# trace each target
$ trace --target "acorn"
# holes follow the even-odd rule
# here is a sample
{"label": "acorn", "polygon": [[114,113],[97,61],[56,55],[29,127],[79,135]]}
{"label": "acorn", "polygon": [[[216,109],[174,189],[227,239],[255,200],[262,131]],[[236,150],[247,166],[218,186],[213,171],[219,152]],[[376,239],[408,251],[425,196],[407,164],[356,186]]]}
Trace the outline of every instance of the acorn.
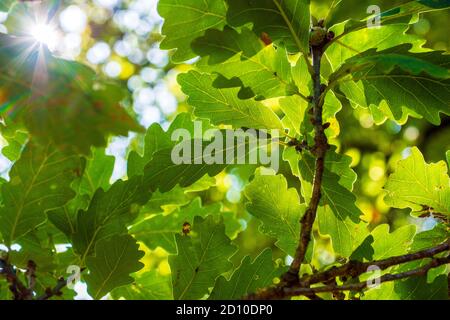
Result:
{"label": "acorn", "polygon": [[312,27],[310,33],[310,38],[309,42],[312,47],[316,47],[321,45],[324,44],[324,43],[327,38],[327,31],[325,28],[319,27]]}
{"label": "acorn", "polygon": [[328,31],[327,36],[327,40],[330,41],[333,39],[334,39],[335,35],[336,34],[332,31]]}

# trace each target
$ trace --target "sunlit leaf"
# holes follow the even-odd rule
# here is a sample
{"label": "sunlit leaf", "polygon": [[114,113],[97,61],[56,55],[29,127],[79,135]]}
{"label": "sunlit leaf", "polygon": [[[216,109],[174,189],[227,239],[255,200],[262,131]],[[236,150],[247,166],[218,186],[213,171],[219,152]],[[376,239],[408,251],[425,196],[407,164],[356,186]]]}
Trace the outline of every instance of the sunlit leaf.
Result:
{"label": "sunlit leaf", "polygon": [[259,289],[273,284],[273,280],[284,272],[286,268],[277,268],[272,261],[272,252],[269,248],[261,252],[253,261],[248,255],[243,259],[239,268],[235,270],[229,280],[222,276],[218,278],[209,298],[216,300],[239,299],[247,294],[255,292]]}
{"label": "sunlit leaf", "polygon": [[195,198],[189,205],[181,207],[168,215],[159,215],[140,221],[134,225],[129,231],[132,234],[140,241],[146,244],[146,246],[152,249],[160,247],[172,254],[176,254],[176,245],[175,238],[177,234],[182,234],[184,223],[193,224],[196,216],[205,218],[210,215],[217,217],[223,217],[227,236],[231,238],[241,229],[241,225],[237,222],[234,214],[230,212],[223,212],[220,203],[207,206],[202,206],[200,198]]}
{"label": "sunlit leaf", "polygon": [[77,62],[63,60],[52,56],[48,51],[30,38],[0,35],[0,51],[1,71],[0,83],[2,94],[2,103],[6,105],[0,114],[4,117],[9,117],[18,123],[23,122],[35,140],[43,142],[50,141],[66,152],[79,152],[88,155],[91,146],[105,146],[108,134],[121,135],[127,135],[129,131],[141,131],[140,127],[120,104],[125,96],[125,92],[115,84],[97,81],[93,70]]}
{"label": "sunlit leaf", "polygon": [[239,88],[214,88],[213,83],[217,77],[209,74],[202,74],[191,70],[189,73],[179,75],[178,80],[182,88],[183,92],[189,96],[188,101],[194,108],[194,113],[197,117],[210,119],[213,124],[228,124],[237,128],[242,127],[246,127],[258,129],[283,129],[280,120],[272,110],[262,104],[251,99],[243,100],[238,99]]}
{"label": "sunlit leaf", "polygon": [[236,248],[225,234],[225,228],[222,221],[218,221],[211,216],[205,219],[198,217],[194,218],[194,223],[192,227],[192,234],[188,235],[176,235],[176,240],[178,251],[178,255],[169,256],[169,263],[171,267],[174,299],[178,300],[185,299],[197,299],[201,298],[208,293],[208,288],[213,287],[216,279],[223,273],[231,269],[232,265],[229,259],[235,252]]}
{"label": "sunlit leaf", "polygon": [[[387,103],[395,119],[400,119],[406,108],[422,116],[433,124],[440,124],[439,113],[450,114],[450,73],[448,66],[450,62],[449,55],[443,55],[438,52],[432,52],[414,53],[408,52],[410,45],[404,45],[378,52],[374,48],[349,59],[330,77],[330,81],[335,82],[337,78],[342,78],[349,74],[357,84],[362,84],[366,105],[374,104],[378,106],[383,101]],[[347,95],[352,96],[347,86],[341,86],[340,90]]]}
{"label": "sunlit leaf", "polygon": [[251,23],[253,26],[253,31],[259,35],[266,33],[271,40],[278,45],[284,44],[289,52],[302,52],[306,54],[309,52],[309,29],[310,25],[309,0],[287,0],[283,1],[277,0],[263,0],[255,1],[227,0],[229,7],[227,14],[227,21],[233,26],[240,26]]}
{"label": "sunlit leaf", "polygon": [[115,289],[110,293],[115,299],[122,298],[129,300],[168,300],[173,298],[170,277],[159,274],[156,270],[151,270],[153,271],[146,272],[140,275],[135,275],[134,283],[129,286],[123,286]]}
{"label": "sunlit leaf", "polygon": [[450,215],[450,180],[446,163],[442,161],[430,164],[426,163],[420,151],[415,147],[411,149],[411,156],[403,160],[399,161],[395,171],[389,178],[385,188],[387,192],[385,200],[388,205],[399,208],[411,208],[413,213],[417,214],[426,213],[437,213],[445,215]]}
{"label": "sunlit leaf", "polygon": [[[204,58],[203,63],[199,63],[200,70],[211,73],[215,72],[219,73],[230,80],[236,78],[241,81],[244,88],[249,88],[257,97],[265,99],[275,97],[296,94],[297,89],[292,80],[291,73],[291,66],[287,56],[286,52],[282,47],[276,48],[272,45],[267,46],[251,31],[244,28],[241,33],[229,28],[225,28],[224,31],[212,30],[206,32],[205,36],[196,40],[193,44],[194,51]],[[216,79],[213,84],[216,87],[225,87],[228,83],[220,84],[220,79]]]}
{"label": "sunlit leaf", "polygon": [[207,29],[221,29],[225,26],[227,7],[224,0],[207,0],[203,1],[191,0],[160,0],[158,4],[158,12],[165,20],[162,29],[162,34],[166,36],[161,44],[161,49],[170,49],[177,48],[172,58],[176,62],[181,62],[196,57],[192,51],[191,46],[192,41],[197,38],[202,36]]}
{"label": "sunlit leaf", "polygon": [[0,210],[0,230],[6,243],[10,245],[18,238],[31,231],[46,220],[46,211],[60,207],[75,196],[74,191],[70,188],[70,184],[81,172],[80,158],[75,155],[67,155],[59,151],[49,144],[44,146],[38,145],[30,141],[19,159],[12,168],[10,175],[11,179],[8,183],[2,185],[3,206]]}
{"label": "sunlit leaf", "polygon": [[285,179],[282,175],[273,176],[260,174],[246,187],[245,194],[249,201],[246,206],[248,211],[254,216],[262,221],[261,231],[266,234],[277,239],[276,245],[288,254],[294,255],[300,235],[300,226],[299,222],[306,208],[305,205],[300,203],[299,195],[295,189],[288,189],[287,183]]}

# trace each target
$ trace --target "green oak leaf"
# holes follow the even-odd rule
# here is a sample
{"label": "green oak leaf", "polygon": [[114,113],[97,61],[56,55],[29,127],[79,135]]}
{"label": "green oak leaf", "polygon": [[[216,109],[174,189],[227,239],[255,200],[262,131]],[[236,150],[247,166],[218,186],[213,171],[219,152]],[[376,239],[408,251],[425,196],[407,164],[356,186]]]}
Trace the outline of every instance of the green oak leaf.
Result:
{"label": "green oak leaf", "polygon": [[205,31],[209,29],[222,29],[226,23],[226,17],[227,7],[224,0],[207,0],[203,1],[191,0],[160,0],[158,3],[158,12],[165,20],[162,29],[162,33],[165,37],[160,46],[161,49],[170,49],[177,48],[171,59],[175,62],[180,62],[188,60],[197,56],[192,52],[191,45],[193,40],[204,35]]}
{"label": "green oak leaf", "polygon": [[286,178],[282,175],[278,175],[274,176],[257,174],[252,182],[246,186],[244,193],[248,201],[246,205],[247,211],[262,222],[260,229],[263,233],[277,239],[275,245],[291,256],[295,253],[300,235],[300,220],[306,210],[306,206],[300,203],[300,199],[296,190],[292,188],[288,188]]}
{"label": "green oak leaf", "polygon": [[[175,118],[167,131],[162,130],[159,124],[152,125],[147,132],[145,139],[144,154],[140,156],[136,151],[130,152],[128,173],[130,177],[136,175],[144,174],[144,183],[154,191],[166,193],[178,185],[183,188],[185,192],[191,192],[205,190],[215,183],[211,177],[216,175],[229,165],[243,162],[244,158],[248,159],[253,154],[262,159],[258,153],[267,150],[267,146],[264,141],[269,145],[270,141],[260,138],[258,146],[253,146],[250,142],[249,137],[256,137],[258,132],[240,131],[239,139],[235,137],[234,144],[227,140],[227,136],[236,135],[237,131],[225,130],[216,131],[213,136],[207,134],[213,127],[206,121],[193,121],[190,114],[182,113]],[[212,163],[204,161],[203,152],[212,145],[216,155],[221,155],[221,159]],[[177,156],[187,157],[189,161],[184,160],[180,163],[173,160],[173,151]],[[270,149],[275,150],[279,146],[273,143]],[[221,133],[220,137],[215,135]],[[185,147],[188,149],[185,153]]]}
{"label": "green oak leaf", "polygon": [[159,124],[156,123],[151,125],[148,129],[146,133],[145,138],[144,152],[142,156],[136,151],[131,151],[128,158],[127,167],[127,173],[128,177],[132,177],[138,175],[142,175],[145,167],[146,163],[150,161],[154,152],[161,149],[172,146],[172,142],[168,134],[166,134]]}
{"label": "green oak leaf", "polygon": [[113,171],[115,159],[113,156],[106,155],[104,149],[100,149],[94,148],[91,156],[87,161],[86,166],[81,177],[72,183],[72,187],[77,193],[76,197],[71,200],[64,206],[50,211],[47,213],[50,221],[60,230],[70,238],[76,232],[77,218],[77,212],[80,210],[85,210],[89,207],[89,202],[94,195],[97,189],[108,190],[110,186],[110,179]]}
{"label": "green oak leaf", "polygon": [[212,123],[216,125],[225,124],[231,125],[236,128],[245,127],[259,129],[282,129],[281,122],[275,113],[268,107],[258,102],[251,99],[243,100],[238,99],[239,88],[214,88],[213,83],[218,76],[193,71],[178,75],[178,82],[181,86],[182,91],[188,96],[188,103],[194,107],[194,114],[201,118],[210,119]]}
{"label": "green oak leaf", "polygon": [[105,146],[108,134],[121,135],[127,135],[129,131],[140,131],[141,127],[134,121],[120,103],[126,95],[126,91],[114,84],[110,83],[97,81],[94,71],[82,64],[53,57],[46,48],[42,48],[28,37],[15,37],[8,35],[0,35],[0,70],[1,102],[4,106],[1,111],[1,115],[20,125],[23,123],[32,136],[41,143],[51,142],[67,153],[72,152],[89,154],[91,146]]}
{"label": "green oak leaf", "polygon": [[[417,22],[420,13],[450,8],[450,1],[446,0],[413,0],[400,5],[379,14],[380,25],[384,26],[389,24],[408,23],[413,23]],[[343,26],[338,25],[338,27],[334,26],[330,30],[336,31],[337,39],[339,39],[344,35],[368,27],[368,23],[372,21],[376,15],[372,15],[362,20],[354,20],[352,19],[345,21]]]}
{"label": "green oak leaf", "polygon": [[[406,34],[406,30],[410,29],[408,25],[397,24],[395,25],[383,25],[379,28],[362,29],[346,35],[339,40],[339,42],[333,42],[324,53],[324,65],[322,68],[322,73],[329,74],[336,70],[348,59],[360,53],[375,47],[379,51],[383,50],[406,43],[412,43],[414,50],[423,50],[421,47],[425,41],[416,35]],[[334,27],[335,29],[342,28],[343,24]],[[355,44],[358,47],[354,48]]]}
{"label": "green oak leaf", "polygon": [[366,260],[368,261],[373,260],[374,248],[373,250],[372,244],[374,241],[374,239],[372,235],[368,235],[364,240],[354,251],[349,258],[349,260],[354,261],[362,261]]}
{"label": "green oak leaf", "polygon": [[136,217],[140,207],[147,202],[151,196],[151,190],[144,184],[141,176],[136,176],[127,181],[119,180],[114,183],[106,192],[101,189],[97,190],[92,199],[87,210],[81,210],[77,212],[76,226],[76,230],[72,237],[72,241],[75,252],[79,254],[82,262],[89,256],[93,254],[97,243],[101,240],[109,238],[115,235],[127,234],[127,224],[130,224]]}
{"label": "green oak leaf", "polygon": [[[220,173],[228,165],[224,164],[218,164],[194,163],[194,153],[192,156],[192,161],[189,163],[181,163],[177,164],[172,161],[172,157],[173,147],[169,148],[163,149],[154,154],[151,161],[146,166],[144,176],[145,184],[151,186],[153,191],[157,189],[161,192],[166,192],[172,190],[177,185],[184,187],[190,186],[207,174],[210,176],[214,176]],[[202,145],[200,140],[198,144]],[[203,144],[205,146],[208,144]]]}
{"label": "green oak leaf", "polygon": [[9,119],[4,119],[4,123],[0,123],[0,132],[2,137],[6,140],[7,144],[1,149],[1,153],[7,158],[11,161],[16,161],[20,156],[27,141],[29,137],[27,130],[22,126],[16,123]]}
{"label": "green oak leaf", "polygon": [[236,218],[235,214],[231,212],[223,212],[220,204],[218,203],[202,207],[201,198],[196,198],[189,204],[179,208],[173,212],[167,215],[160,214],[138,222],[131,227],[129,231],[136,239],[143,242],[150,249],[162,248],[171,254],[176,254],[177,249],[175,239],[176,234],[181,234],[182,230],[183,224],[187,222],[192,225],[196,216],[204,218],[210,215],[223,218],[225,226],[226,234],[229,238],[234,238],[242,228]]}
{"label": "green oak leaf", "polygon": [[226,0],[229,6],[227,14],[227,21],[231,26],[236,27],[242,26],[251,23],[253,27],[253,31],[259,35],[265,32],[276,45],[284,44],[288,52],[301,52],[305,54],[309,54],[309,40],[310,18],[309,0],[257,0],[244,1],[240,0]]}
{"label": "green oak leaf", "polygon": [[2,0],[0,3],[0,11],[7,12],[8,12],[12,5],[16,0]]}
{"label": "green oak leaf", "polygon": [[[186,113],[179,113],[172,122],[169,128],[165,132],[161,127],[161,125],[156,123],[151,125],[148,129],[144,138],[144,150],[142,156],[136,151],[131,151],[128,158],[127,167],[128,178],[138,175],[143,175],[147,164],[152,161],[154,153],[164,150],[173,149],[178,142],[177,137],[171,138],[179,130],[189,134],[192,139],[201,139],[207,130],[211,129],[210,125],[207,121],[201,120],[197,120],[194,122],[190,114]],[[151,209],[152,205],[155,209],[159,204],[162,205],[167,204],[167,200],[182,194],[182,188],[177,188],[172,193],[166,192],[162,193],[158,191],[152,196],[151,202],[147,204],[147,209]],[[191,186],[196,190],[202,190],[212,185],[215,182],[207,177],[203,177]],[[182,195],[177,202],[184,202]],[[159,188],[156,185],[154,189]],[[183,191],[187,192],[188,188]],[[160,210],[158,207],[157,212]]]}
{"label": "green oak leaf", "polygon": [[168,192],[161,192],[158,190],[153,193],[151,199],[140,209],[140,214],[147,216],[153,214],[163,213],[167,214],[179,209],[180,207],[188,204],[192,198],[191,194],[207,190],[214,186],[216,182],[215,178],[206,175],[201,178],[189,186],[184,188],[179,186],[176,186]]}
{"label": "green oak leaf", "polygon": [[[162,192],[166,192],[172,189],[177,185],[188,188],[207,174],[212,177],[218,174],[223,170],[230,165],[249,163],[250,160],[265,165],[270,164],[266,161],[261,161],[262,156],[269,154],[272,158],[277,155],[278,146],[276,141],[272,141],[259,137],[255,144],[256,130],[245,132],[242,130],[239,135],[236,131],[230,130],[219,130],[213,138],[206,140],[197,139],[193,140],[186,139],[177,144],[177,149],[171,147],[160,150],[154,153],[152,159],[146,166],[144,170],[144,183],[153,189]],[[209,162],[205,160],[205,151],[214,149],[214,161]],[[174,162],[174,155],[181,158]],[[234,142],[226,137],[234,137]],[[271,150],[266,149],[271,146]],[[183,153],[182,160],[180,154]]]}
{"label": "green oak leaf", "polygon": [[7,245],[11,245],[15,240],[36,228],[46,220],[46,211],[63,206],[76,195],[70,187],[71,182],[81,173],[81,162],[78,156],[65,154],[59,151],[51,144],[43,145],[38,145],[34,141],[30,141],[25,148],[20,158],[14,165],[10,174],[10,181],[2,185],[3,206],[0,210],[0,230]]}
{"label": "green oak leaf", "polygon": [[429,213],[438,213],[444,215],[450,215],[450,180],[446,163],[442,161],[435,163],[426,163],[420,151],[415,146],[411,150],[411,155],[407,158],[398,162],[395,172],[391,174],[385,186],[386,193],[385,202],[389,205],[398,208],[411,208],[414,214]]}
{"label": "green oak leaf", "polygon": [[301,125],[305,116],[305,112],[307,111],[308,105],[305,101],[298,96],[291,96],[289,97],[285,97],[279,100],[279,107],[283,112],[285,116],[282,120],[284,127],[288,128],[291,135],[297,134],[301,136]]}
{"label": "green oak leaf", "polygon": [[105,154],[105,149],[94,149],[91,156],[88,161],[78,188],[78,195],[87,195],[92,196],[99,187],[105,191],[110,187],[110,179],[113,172],[115,160],[114,156],[110,156]]}
{"label": "green oak leaf", "polygon": [[133,279],[130,274],[138,271],[145,266],[139,260],[144,256],[144,252],[138,250],[139,246],[131,236],[127,235],[118,235],[102,240],[97,243],[95,252],[95,256],[88,257],[86,263],[90,273],[84,277],[88,286],[90,295],[95,299],[99,299],[115,288],[133,283]]}
{"label": "green oak leaf", "polygon": [[27,268],[28,261],[33,260],[39,267],[39,272],[48,273],[53,272],[56,267],[56,256],[53,251],[53,243],[50,242],[50,238],[51,230],[49,233],[49,228],[40,228],[30,232],[18,239],[18,243],[21,247],[20,251],[11,250],[9,254],[9,262],[18,268],[25,269]]}
{"label": "green oak leaf", "polygon": [[165,213],[169,213],[181,206],[186,205],[189,201],[189,197],[185,189],[176,185],[174,188],[169,191],[165,192],[155,191],[152,195],[151,199],[141,208],[141,213],[147,216],[153,214]]}
{"label": "green oak leaf", "polygon": [[215,285],[209,297],[212,300],[229,300],[240,299],[246,295],[257,291],[258,289],[273,285],[275,277],[278,277],[286,271],[286,268],[277,268],[274,264],[272,258],[272,250],[268,248],[262,252],[253,260],[248,256],[244,257],[240,265],[233,273],[229,280],[222,276],[220,276],[216,281]]}
{"label": "green oak leaf", "polygon": [[[443,55],[439,52],[427,52],[413,53],[408,51],[411,47],[410,43],[378,52],[372,49],[348,59],[343,65],[330,76],[330,83],[354,81],[350,82],[352,86],[359,85],[359,90],[363,90],[366,105],[379,105],[383,102],[387,104],[395,119],[400,119],[404,112],[422,116],[433,124],[440,124],[439,113],[450,114],[450,72],[448,68],[450,64],[449,55]],[[338,88],[349,97],[356,96],[351,86],[343,85]],[[347,79],[346,75],[351,75],[351,79]]]}
{"label": "green oak leaf", "polygon": [[371,233],[373,237],[374,241],[372,244],[373,251],[374,249],[373,259],[378,260],[384,259],[389,257],[402,255],[407,253],[413,241],[414,236],[416,232],[416,227],[413,225],[408,225],[401,227],[390,233],[388,224],[381,224],[374,229]]}
{"label": "green oak leaf", "polygon": [[173,294],[176,300],[189,299],[199,299],[208,294],[208,289],[214,286],[215,280],[222,274],[228,271],[232,268],[232,264],[228,259],[235,253],[236,248],[225,234],[225,227],[222,221],[210,216],[205,219],[198,217],[195,218],[189,235],[176,234],[176,241],[178,250],[178,254],[169,256],[169,262],[172,273]]}
{"label": "green oak leaf", "polygon": [[11,291],[9,289],[10,284],[8,283],[6,279],[2,278],[0,278],[0,300],[11,300],[13,299]]}
{"label": "green oak leaf", "polygon": [[69,239],[76,232],[77,218],[77,212],[80,210],[86,210],[89,205],[90,197],[87,195],[81,195],[77,194],[77,195],[63,206],[55,209],[49,210],[47,214],[49,220],[54,226],[65,234]]}
{"label": "green oak leaf", "polygon": [[318,225],[320,234],[330,236],[334,251],[339,257],[349,257],[359,246],[365,239],[368,233],[367,224],[361,221],[359,222],[354,222],[350,217],[342,215],[343,214],[334,207],[326,205],[318,208],[317,215]]}
{"label": "green oak leaf", "polygon": [[[200,70],[209,73],[218,73],[229,79],[239,78],[244,88],[249,88],[257,97],[266,99],[276,97],[290,95],[294,94],[298,90],[293,83],[291,72],[291,66],[284,48],[280,47],[276,48],[272,45],[267,46],[251,31],[244,27],[240,33],[230,28],[226,28],[222,31],[214,30],[210,30],[206,32],[205,36],[194,41],[193,46],[194,51],[204,58],[196,65]],[[219,86],[217,79],[213,85],[217,87]]]}
{"label": "green oak leaf", "polygon": [[439,244],[443,243],[446,239],[450,238],[450,231],[442,223],[438,223],[433,229],[421,232],[416,235],[413,242],[411,246],[411,252],[414,252],[439,245]]}
{"label": "green oak leaf", "polygon": [[431,283],[427,283],[427,276],[414,277],[404,280],[382,283],[380,287],[367,290],[362,298],[364,300],[448,300],[448,283],[446,275],[441,275]]}
{"label": "green oak leaf", "polygon": [[[445,225],[441,223],[437,223],[433,229],[425,231],[419,233],[415,236],[411,246],[410,251],[412,253],[439,245],[450,238],[450,231]],[[403,264],[398,268],[398,272],[404,272],[409,270],[423,267],[431,261],[430,259],[422,259]],[[430,269],[427,273],[427,279],[428,283],[432,283],[439,275],[447,273],[448,265],[443,265],[436,268]]]}
{"label": "green oak leaf", "polygon": [[172,289],[170,276],[166,276],[159,274],[157,270],[152,270],[141,274],[135,275],[133,284],[116,288],[111,292],[111,296],[115,299],[123,298],[127,300],[168,300],[173,299]]}

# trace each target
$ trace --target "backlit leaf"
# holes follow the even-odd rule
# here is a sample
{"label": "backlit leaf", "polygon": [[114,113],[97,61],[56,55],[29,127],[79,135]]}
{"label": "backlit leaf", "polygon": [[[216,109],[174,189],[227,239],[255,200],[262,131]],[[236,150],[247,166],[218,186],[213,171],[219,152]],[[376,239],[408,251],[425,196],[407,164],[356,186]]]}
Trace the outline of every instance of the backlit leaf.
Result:
{"label": "backlit leaf", "polygon": [[198,299],[208,294],[208,288],[213,287],[216,279],[223,273],[231,269],[232,265],[229,259],[235,252],[236,248],[225,234],[225,228],[222,221],[217,221],[214,217],[210,216],[205,219],[199,217],[195,217],[191,235],[176,235],[176,240],[178,251],[178,255],[169,256],[169,262],[172,273],[173,292],[175,300],[188,299]]}

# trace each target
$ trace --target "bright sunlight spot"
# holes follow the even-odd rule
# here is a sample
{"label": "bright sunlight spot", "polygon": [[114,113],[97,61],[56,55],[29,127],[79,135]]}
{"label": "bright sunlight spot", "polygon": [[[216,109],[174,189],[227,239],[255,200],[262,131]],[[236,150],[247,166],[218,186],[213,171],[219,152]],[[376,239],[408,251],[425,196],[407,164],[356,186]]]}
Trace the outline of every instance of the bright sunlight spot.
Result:
{"label": "bright sunlight spot", "polygon": [[50,51],[54,51],[55,50],[58,43],[58,34],[55,28],[49,24],[41,23],[38,24],[34,25],[30,31],[30,33],[36,41],[47,46]]}

